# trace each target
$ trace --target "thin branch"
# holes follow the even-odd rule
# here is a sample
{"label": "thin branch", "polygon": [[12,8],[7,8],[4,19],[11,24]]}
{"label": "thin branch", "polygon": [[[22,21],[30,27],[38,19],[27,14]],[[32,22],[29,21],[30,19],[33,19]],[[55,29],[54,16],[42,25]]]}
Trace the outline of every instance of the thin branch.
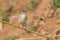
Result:
{"label": "thin branch", "polygon": [[60,33],[59,35],[51,35],[54,37],[60,37]]}
{"label": "thin branch", "polygon": [[32,31],[27,29],[16,26],[8,22],[4,21],[1,21],[0,19],[0,23],[1,22],[8,24],[17,28],[19,28],[23,30],[28,31],[37,35],[40,36],[48,38],[50,38],[46,35],[35,32]]}
{"label": "thin branch", "polygon": [[[57,28],[52,32],[48,35],[51,35],[55,33],[59,30],[60,30],[60,27]],[[59,26],[60,26],[60,25],[56,25]]]}

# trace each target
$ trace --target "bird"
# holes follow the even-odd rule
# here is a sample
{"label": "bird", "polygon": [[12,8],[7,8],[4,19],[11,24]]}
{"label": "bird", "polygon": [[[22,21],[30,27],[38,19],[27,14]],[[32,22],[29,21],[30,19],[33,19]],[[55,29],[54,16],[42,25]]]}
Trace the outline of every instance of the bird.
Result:
{"label": "bird", "polygon": [[18,16],[18,22],[24,25],[25,24],[27,19],[26,13],[27,12],[23,10],[23,11],[20,12]]}

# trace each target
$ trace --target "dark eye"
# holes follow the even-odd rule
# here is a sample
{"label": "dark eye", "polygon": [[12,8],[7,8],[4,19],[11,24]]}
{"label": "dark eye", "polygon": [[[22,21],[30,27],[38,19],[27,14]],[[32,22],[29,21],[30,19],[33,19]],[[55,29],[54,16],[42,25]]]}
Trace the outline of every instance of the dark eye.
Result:
{"label": "dark eye", "polygon": [[36,18],[41,21],[43,21],[43,18],[41,17]]}
{"label": "dark eye", "polygon": [[41,21],[43,21],[43,18],[38,19]]}
{"label": "dark eye", "polygon": [[24,12],[28,12],[25,10],[21,11]]}

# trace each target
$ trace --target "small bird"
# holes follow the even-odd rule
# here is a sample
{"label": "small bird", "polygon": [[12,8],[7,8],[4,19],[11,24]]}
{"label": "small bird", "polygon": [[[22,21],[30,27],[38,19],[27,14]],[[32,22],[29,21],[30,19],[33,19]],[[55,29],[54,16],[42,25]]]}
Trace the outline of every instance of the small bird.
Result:
{"label": "small bird", "polygon": [[25,24],[27,19],[26,12],[24,10],[21,12],[20,13],[18,16],[18,22],[24,25]]}

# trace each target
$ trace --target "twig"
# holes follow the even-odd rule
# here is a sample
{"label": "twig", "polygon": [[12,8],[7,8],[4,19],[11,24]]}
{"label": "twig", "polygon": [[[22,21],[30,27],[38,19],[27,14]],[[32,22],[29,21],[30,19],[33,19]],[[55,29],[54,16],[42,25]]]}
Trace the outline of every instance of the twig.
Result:
{"label": "twig", "polygon": [[[57,28],[52,32],[48,35],[51,35],[55,33],[59,30],[60,30],[60,27]],[[58,26],[60,26],[59,24]]]}
{"label": "twig", "polygon": [[51,35],[54,37],[60,37],[60,33],[59,35]]}
{"label": "twig", "polygon": [[40,36],[48,38],[50,38],[46,35],[35,32],[32,31],[27,29],[16,26],[8,22],[4,21],[0,21],[0,22],[4,22],[4,23],[8,24],[17,28],[19,28],[23,30],[28,31],[37,35]]}

